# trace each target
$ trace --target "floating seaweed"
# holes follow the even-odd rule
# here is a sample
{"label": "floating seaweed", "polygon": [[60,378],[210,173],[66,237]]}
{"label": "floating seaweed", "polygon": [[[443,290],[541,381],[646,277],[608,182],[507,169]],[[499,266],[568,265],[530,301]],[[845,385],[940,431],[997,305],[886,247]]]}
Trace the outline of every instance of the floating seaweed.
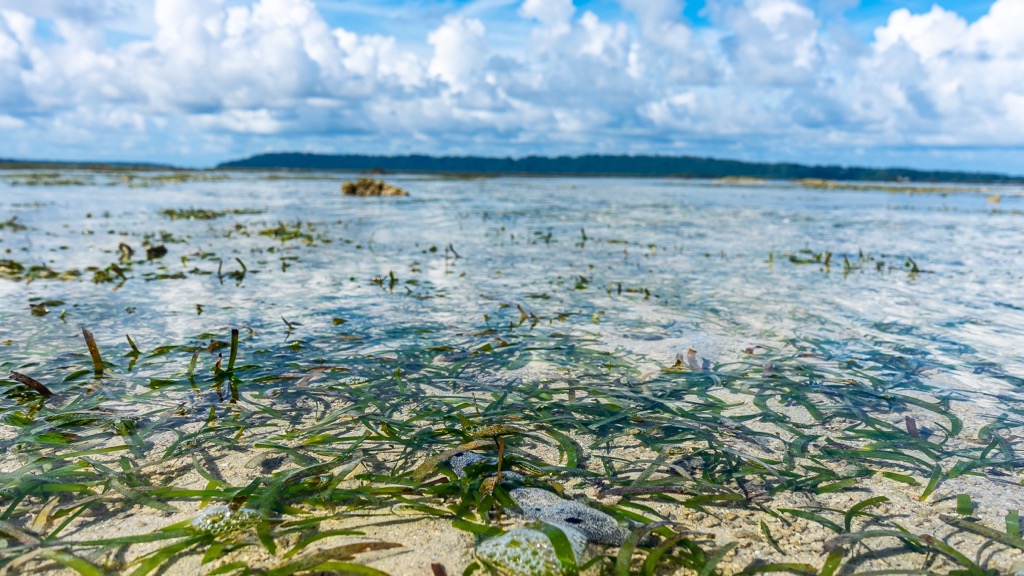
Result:
{"label": "floating seaweed", "polygon": [[256,215],[264,213],[266,210],[256,209],[238,209],[216,210],[200,208],[183,208],[179,209],[165,209],[161,210],[161,214],[173,221],[176,220],[213,220],[222,218],[229,215]]}

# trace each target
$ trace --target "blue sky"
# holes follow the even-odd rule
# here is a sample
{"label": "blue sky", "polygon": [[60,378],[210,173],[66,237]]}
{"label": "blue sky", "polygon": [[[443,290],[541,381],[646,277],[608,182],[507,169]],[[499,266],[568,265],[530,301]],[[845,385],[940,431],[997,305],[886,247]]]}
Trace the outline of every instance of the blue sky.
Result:
{"label": "blue sky", "polygon": [[0,157],[148,161],[199,167],[266,151],[393,154],[409,153],[498,155],[611,153],[700,155],[751,160],[977,170],[1024,174],[1024,0],[971,1],[791,0],[381,0],[0,0]]}

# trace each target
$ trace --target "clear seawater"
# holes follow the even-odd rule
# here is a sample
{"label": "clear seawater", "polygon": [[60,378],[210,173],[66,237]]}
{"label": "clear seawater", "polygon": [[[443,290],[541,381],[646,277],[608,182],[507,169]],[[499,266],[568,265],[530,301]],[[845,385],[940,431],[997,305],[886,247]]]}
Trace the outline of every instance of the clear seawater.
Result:
{"label": "clear seawater", "polygon": [[[524,323],[540,337],[574,334],[599,347],[627,350],[666,365],[691,347],[714,363],[737,359],[747,347],[815,349],[837,359],[883,355],[904,359],[907,370],[928,383],[983,399],[1023,392],[1024,361],[1024,197],[1015,188],[914,194],[883,190],[815,190],[786,183],[749,185],[694,180],[648,179],[498,178],[460,179],[389,175],[388,180],[411,191],[406,198],[353,198],[340,195],[342,175],[294,176],[241,172],[222,181],[170,183],[141,188],[105,184],[103,177],[83,186],[16,186],[0,177],[0,222],[14,218],[28,230],[0,229],[0,258],[60,271],[118,264],[128,279],[96,284],[87,269],[79,280],[0,281],[0,362],[5,372],[84,354],[80,327],[89,327],[108,354],[127,352],[126,333],[145,351],[168,345],[201,345],[235,327],[243,329],[244,350],[274,350],[290,363],[336,362],[348,355],[377,354],[407,346],[463,342],[489,327]],[[162,209],[254,210],[207,220],[170,220]],[[309,237],[284,240],[259,233],[279,226],[284,231],[300,228]],[[166,246],[167,255],[147,262],[143,248],[145,241]],[[136,250],[129,262],[119,264],[121,242]]]}

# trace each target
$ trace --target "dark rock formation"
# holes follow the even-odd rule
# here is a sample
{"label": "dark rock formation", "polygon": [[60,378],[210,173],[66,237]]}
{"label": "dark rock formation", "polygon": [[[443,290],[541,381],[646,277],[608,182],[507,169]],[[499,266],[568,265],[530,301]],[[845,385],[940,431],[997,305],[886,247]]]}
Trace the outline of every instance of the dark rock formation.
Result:
{"label": "dark rock formation", "polygon": [[386,183],[380,180],[365,178],[361,178],[354,182],[348,181],[343,183],[341,189],[343,194],[349,196],[407,196],[408,192],[398,187]]}

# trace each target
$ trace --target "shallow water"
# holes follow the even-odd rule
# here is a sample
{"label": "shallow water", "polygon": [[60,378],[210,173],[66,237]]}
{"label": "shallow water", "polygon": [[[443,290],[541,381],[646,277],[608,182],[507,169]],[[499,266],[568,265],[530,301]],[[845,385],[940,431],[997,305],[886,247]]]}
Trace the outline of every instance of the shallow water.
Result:
{"label": "shallow water", "polygon": [[[199,335],[240,327],[249,350],[295,343],[292,361],[335,360],[340,355],[384,351],[429,339],[441,344],[483,327],[520,322],[519,306],[537,316],[536,335],[574,333],[609,348],[620,346],[666,364],[690,346],[714,362],[735,359],[746,346],[815,348],[838,360],[875,355],[905,356],[910,373],[934,385],[981,394],[1021,391],[1024,366],[1018,355],[1024,344],[1022,225],[1024,198],[1008,189],[998,205],[977,193],[939,195],[805,189],[788,185],[732,186],[715,182],[671,180],[494,178],[465,180],[401,176],[390,179],[412,191],[409,198],[346,198],[338,193],[338,179],[269,179],[261,174],[235,174],[225,181],[173,183],[149,188],[118,186],[0,186],[0,221],[14,217],[29,230],[0,230],[2,258],[64,270],[117,263],[119,242],[137,250],[124,281],[95,284],[87,270],[79,282],[0,280],[4,367],[10,369],[81,349],[79,327],[90,327],[103,347],[123,349],[126,332],[142,347],[201,342]],[[170,220],[161,209],[259,210],[207,220]],[[300,226],[308,238],[282,241],[259,233],[282,223]],[[146,263],[142,247],[145,235],[168,248],[167,256]],[[60,300],[45,317],[30,314],[31,303]],[[793,263],[826,252],[832,252],[830,265]]]}
{"label": "shallow water", "polygon": [[[341,197],[338,175],[72,172],[62,177],[0,176],[0,369],[25,374],[0,377],[0,532],[27,530],[18,543],[0,549],[0,568],[40,558],[63,564],[83,559],[112,573],[201,572],[229,546],[226,569],[241,572],[322,560],[299,552],[343,521],[362,528],[369,510],[389,525],[343,551],[353,554],[410,545],[395,574],[425,573],[434,555],[410,544],[417,527],[392,528],[392,512],[405,506],[475,535],[443,545],[450,574],[466,568],[475,536],[505,529],[485,481],[505,462],[505,479],[544,489],[626,490],[619,504],[601,504],[622,526],[627,519],[715,530],[720,540],[676,547],[659,563],[712,574],[711,547],[726,553],[743,543],[722,573],[749,573],[767,559],[810,563],[808,574],[835,558],[832,538],[874,539],[873,526],[913,531],[916,546],[883,535],[877,546],[850,546],[846,568],[949,570],[973,564],[926,540],[933,534],[963,538],[962,521],[941,518],[964,498],[986,525],[1020,529],[1024,377],[1021,230],[1024,196],[1019,189],[951,189],[949,194],[809,189],[785,183],[753,185],[684,180],[387,177],[412,192],[409,198]],[[770,545],[765,521],[779,534],[810,509],[818,524],[799,527],[812,540]],[[486,463],[461,476],[443,460],[469,446],[487,455]],[[93,331],[107,366],[95,375],[81,328]],[[976,534],[955,544],[979,556],[994,540]],[[989,563],[1006,572],[1015,560],[1003,545]],[[734,525],[722,532],[715,517],[687,515],[706,506]],[[883,515],[856,511],[885,501],[894,507]],[[236,364],[228,351],[233,329],[240,335]],[[145,244],[164,246],[166,254],[147,259]],[[171,219],[193,208],[210,219]],[[45,556],[51,543],[75,554]],[[887,544],[899,550],[869,559]],[[282,557],[275,546],[296,546]]]}

